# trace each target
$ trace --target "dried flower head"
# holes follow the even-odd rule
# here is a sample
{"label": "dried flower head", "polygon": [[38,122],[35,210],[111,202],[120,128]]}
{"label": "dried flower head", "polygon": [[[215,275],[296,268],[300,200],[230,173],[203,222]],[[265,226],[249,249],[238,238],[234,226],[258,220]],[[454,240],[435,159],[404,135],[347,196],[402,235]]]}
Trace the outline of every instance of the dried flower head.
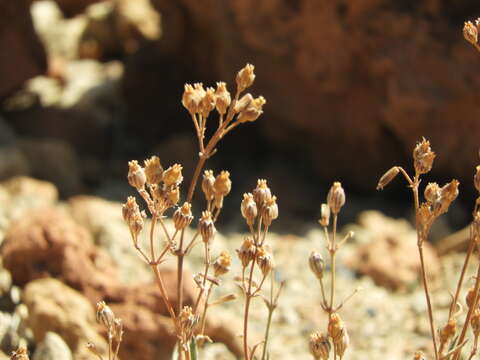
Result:
{"label": "dried flower head", "polygon": [[211,212],[209,211],[204,211],[203,210],[201,219],[200,219],[198,227],[199,227],[199,232],[201,236],[204,243],[211,243],[215,235],[216,231],[216,229],[213,221]]}
{"label": "dried flower head", "polygon": [[212,170],[205,170],[203,177],[201,186],[203,191],[205,195],[206,200],[209,201],[213,200],[215,196],[215,187],[214,189],[215,178]]}
{"label": "dried flower head", "polygon": [[174,164],[164,171],[163,175],[163,179],[164,183],[167,187],[178,186],[183,180],[182,169],[183,169],[181,165],[179,164]]}
{"label": "dried flower head", "polygon": [[216,277],[226,274],[230,269],[231,267],[231,263],[232,257],[227,253],[229,252],[223,251],[217,259],[215,260],[213,265],[214,269],[214,273]]}
{"label": "dried flower head", "polygon": [[376,188],[377,190],[381,190],[387,185],[397,176],[400,171],[400,169],[396,166],[394,166],[385,173],[380,179],[378,183]]}
{"label": "dried flower head", "polygon": [[457,180],[453,180],[450,182],[443,186],[440,190],[440,196],[437,201],[433,203],[433,211],[435,216],[438,216],[447,212],[450,205],[455,200],[459,193],[458,189],[459,183]]}
{"label": "dried flower head", "polygon": [[194,328],[198,321],[198,319],[193,312],[192,308],[189,306],[184,306],[179,316],[181,326],[184,331],[188,332],[192,330]]}
{"label": "dried flower head", "polygon": [[267,184],[267,180],[263,179],[258,179],[256,188],[254,189],[252,193],[255,201],[257,205],[257,207],[262,208],[266,202],[266,201],[272,197],[271,191]]}
{"label": "dried flower head", "polygon": [[151,185],[155,184],[159,184],[162,180],[163,176],[163,167],[161,166],[160,159],[158,156],[153,156],[150,158],[145,160],[144,162],[145,168],[145,172],[147,183]]}
{"label": "dried flower head", "polygon": [[239,113],[237,120],[242,123],[247,122],[252,122],[258,119],[258,118],[263,112],[263,106],[265,105],[266,101],[263,96],[259,96],[248,103]]}
{"label": "dried flower head", "polygon": [[224,115],[229,107],[231,102],[231,96],[226,87],[226,84],[223,82],[217,82],[217,88],[215,92],[216,100],[216,108],[218,112],[220,115]]}
{"label": "dried flower head", "polygon": [[135,214],[139,214],[140,210],[135,198],[136,197],[130,196],[127,199],[126,203],[122,205],[122,215],[124,220],[127,224],[131,224],[130,223]]}
{"label": "dried flower head", "polygon": [[273,255],[262,246],[257,249],[257,256],[256,260],[257,264],[262,272],[263,276],[267,276],[273,268],[274,266]]}
{"label": "dried flower head", "polygon": [[322,203],[321,206],[320,217],[319,222],[322,227],[327,227],[329,226],[330,214],[330,207],[327,205],[329,204]]}
{"label": "dried flower head", "polygon": [[200,103],[199,111],[201,115],[205,118],[207,118],[211,111],[215,109],[216,103],[215,89],[208,87],[205,92],[205,94]]}
{"label": "dried flower head", "polygon": [[319,280],[323,278],[323,275],[325,267],[325,262],[323,258],[320,253],[313,251],[311,252],[309,259],[309,265],[312,272]]}
{"label": "dried flower head", "polygon": [[254,260],[256,253],[256,246],[253,239],[249,237],[245,238],[241,246],[237,251],[238,256],[241,261],[243,267],[245,267],[253,260]]}
{"label": "dried flower head", "polygon": [[191,204],[189,202],[185,202],[182,206],[175,211],[173,215],[173,220],[175,228],[175,229],[180,231],[189,225],[193,219],[191,208]]}
{"label": "dried flower head", "polygon": [[218,196],[224,197],[224,196],[228,195],[231,190],[232,183],[230,179],[230,173],[227,171],[221,171],[221,172],[215,179],[214,185],[215,195]]}
{"label": "dried flower head", "polygon": [[198,92],[194,89],[192,85],[188,84],[185,84],[184,91],[182,98],[182,103],[184,107],[188,110],[191,115],[193,115],[198,112],[199,105],[202,98]]}
{"label": "dried flower head", "polygon": [[345,203],[345,193],[343,188],[342,187],[340,182],[334,182],[334,183],[330,189],[328,194],[327,197],[327,204],[329,205],[330,209],[333,214],[338,214]]}
{"label": "dried flower head", "polygon": [[171,207],[176,205],[178,202],[180,198],[180,190],[178,186],[177,187],[173,187],[169,189],[165,192],[165,196],[164,203],[167,207]]}
{"label": "dried flower head", "polygon": [[432,204],[436,202],[440,199],[441,195],[440,186],[436,183],[429,183],[425,188],[424,194],[425,200],[431,204]]}
{"label": "dried flower head", "polygon": [[417,143],[414,149],[413,154],[415,172],[419,174],[423,174],[427,173],[431,170],[435,156],[435,153],[431,149],[429,141],[428,142],[424,137],[421,142]]}
{"label": "dried flower head", "polygon": [[277,219],[279,214],[278,210],[278,206],[276,202],[276,196],[272,196],[272,197],[266,200],[264,208],[262,212],[262,218],[265,225],[266,226],[270,226],[273,220]]}
{"label": "dried flower head", "polygon": [[245,218],[248,225],[251,226],[254,224],[258,213],[256,202],[254,200],[253,194],[249,193],[244,193],[243,198],[241,205],[241,212],[243,217]]}
{"label": "dried flower head", "polygon": [[241,92],[252,85],[254,81],[255,77],[254,70],[254,66],[250,64],[247,63],[244,68],[241,69],[236,76],[237,90],[239,93]]}
{"label": "dried flower head", "polygon": [[28,352],[26,348],[21,346],[11,353],[10,359],[13,360],[29,360]]}
{"label": "dried flower head", "polygon": [[463,32],[464,37],[467,41],[473,45],[476,45],[478,42],[478,28],[470,21],[468,21],[464,23]]}
{"label": "dried flower head", "polygon": [[127,178],[130,185],[138,190],[143,189],[145,185],[146,181],[146,176],[144,170],[138,163],[138,161],[134,160],[133,160],[128,163],[129,169]]}
{"label": "dried flower head", "polygon": [[110,308],[104,301],[99,301],[101,302],[97,302],[96,317],[97,322],[102,324],[108,329],[109,329],[113,328],[114,324],[115,317],[113,312]]}
{"label": "dried flower head", "polygon": [[235,113],[239,113],[247,109],[247,108],[253,100],[253,96],[249,93],[248,93],[244,95],[235,103],[234,110]]}
{"label": "dried flower head", "polygon": [[315,332],[310,335],[309,348],[312,355],[314,356],[315,360],[328,360],[330,352],[331,346],[329,341],[328,336],[322,334],[318,332]]}

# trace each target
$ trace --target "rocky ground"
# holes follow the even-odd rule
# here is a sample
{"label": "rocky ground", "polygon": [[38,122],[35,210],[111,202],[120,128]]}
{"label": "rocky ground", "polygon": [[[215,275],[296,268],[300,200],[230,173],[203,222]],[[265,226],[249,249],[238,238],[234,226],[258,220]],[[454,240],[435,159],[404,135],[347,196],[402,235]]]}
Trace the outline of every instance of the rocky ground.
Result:
{"label": "rocky ground", "polygon": [[[95,321],[94,303],[102,299],[108,302],[117,315],[124,320],[126,333],[121,353],[123,358],[148,359],[168,359],[174,342],[171,326],[147,267],[133,250],[127,229],[121,217],[121,204],[89,196],[77,196],[64,201],[58,201],[58,191],[52,184],[24,177],[12,179],[0,185],[0,219],[2,267],[0,273],[0,350],[7,354],[19,344],[27,345],[36,360],[91,358],[84,345],[91,340],[100,348],[105,346],[104,334]],[[351,347],[348,351],[348,359],[408,359],[416,349],[429,350],[429,331],[422,289],[418,281],[418,262],[415,255],[415,233],[407,221],[390,219],[375,211],[361,213],[356,223],[342,226],[342,232],[354,231],[356,235],[339,253],[337,299],[344,299],[355,289],[361,289],[340,312],[347,325],[351,339]],[[319,305],[320,291],[316,280],[308,268],[307,257],[312,250],[324,251],[323,232],[313,223],[311,229],[304,237],[271,233],[267,240],[274,252],[277,280],[286,280],[286,285],[273,320],[270,346],[271,356],[276,359],[309,359],[307,340],[310,332],[324,329],[326,318]],[[208,331],[215,343],[204,348],[201,359],[234,359],[241,353],[240,343],[242,304],[241,297],[234,302],[213,308],[210,313]],[[433,247],[426,248],[438,324],[444,321],[450,300],[449,291],[453,291],[463,258],[463,254],[451,254],[438,258]],[[261,339],[264,330],[267,312],[262,300],[256,298],[251,316],[251,339]],[[226,249],[233,254],[243,239],[243,234],[218,234],[213,245],[214,254]],[[240,263],[236,258],[232,269],[216,292],[216,296],[239,292],[233,280],[240,270]],[[175,277],[170,258],[163,269],[167,288],[175,302]],[[192,274],[202,269],[202,249],[196,249],[188,259],[188,272]],[[191,278],[187,277],[186,288],[187,301],[195,296],[197,290]]]}

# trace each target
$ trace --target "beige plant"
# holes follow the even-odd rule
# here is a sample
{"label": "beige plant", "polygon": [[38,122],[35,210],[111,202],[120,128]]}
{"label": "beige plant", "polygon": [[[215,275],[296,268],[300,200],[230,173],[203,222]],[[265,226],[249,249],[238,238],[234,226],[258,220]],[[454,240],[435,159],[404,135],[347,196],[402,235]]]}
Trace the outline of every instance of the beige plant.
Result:
{"label": "beige plant", "polygon": [[[184,203],[178,206],[182,192],[181,185],[183,181],[182,166],[178,163],[164,169],[158,156],[145,160],[143,168],[135,159],[129,163],[128,181],[145,202],[151,218],[148,249],[143,249],[139,237],[144,227],[147,216],[146,212],[141,210],[134,197],[129,197],[123,208],[123,216],[130,230],[134,248],[151,268],[155,276],[162,298],[173,322],[178,342],[178,358],[188,360],[197,355],[192,354],[195,343],[202,344],[210,339],[204,334],[207,311],[212,306],[235,298],[231,295],[210,302],[210,296],[214,287],[220,285],[220,278],[230,270],[231,256],[224,251],[212,263],[211,244],[215,237],[216,229],[215,224],[222,210],[224,198],[230,193],[232,184],[229,171],[221,171],[216,177],[212,170],[204,170],[201,184],[206,204],[199,219],[195,235],[187,240],[185,229],[193,222],[192,199],[206,161],[216,153],[218,143],[231,131],[243,123],[255,121],[262,113],[265,100],[262,96],[255,98],[249,93],[240,95],[253,84],[255,77],[253,65],[247,64],[236,76],[236,90],[233,99],[224,82],[218,82],[216,88],[204,88],[202,84],[185,85],[182,102],[193,122],[199,148],[199,157],[194,173],[187,190]],[[194,277],[199,289],[196,301],[185,307],[183,293],[184,259],[198,242],[203,245],[205,266],[201,272]],[[159,265],[171,255],[177,258],[177,308],[173,307],[165,288]],[[172,218],[175,230],[170,233],[165,220],[168,216]],[[216,127],[210,138],[205,137],[208,126]],[[271,220],[275,217],[273,213],[265,213],[263,218]],[[157,229],[159,225],[163,240],[158,240]],[[269,211],[276,206],[275,199],[268,207]],[[209,119],[216,112],[217,120]],[[267,253],[261,259],[268,259]]]}

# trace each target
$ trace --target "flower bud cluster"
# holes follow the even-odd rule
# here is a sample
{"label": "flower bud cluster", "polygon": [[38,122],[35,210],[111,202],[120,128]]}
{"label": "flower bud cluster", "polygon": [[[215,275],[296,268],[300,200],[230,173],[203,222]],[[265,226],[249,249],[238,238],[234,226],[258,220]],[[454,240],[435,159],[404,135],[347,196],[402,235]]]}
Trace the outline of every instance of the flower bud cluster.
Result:
{"label": "flower bud cluster", "polygon": [[223,207],[223,203],[224,197],[228,195],[231,191],[232,183],[230,177],[230,173],[227,171],[222,171],[215,177],[212,170],[205,170],[203,176],[201,186],[204,195],[207,202],[213,202],[214,208],[220,209]]}
{"label": "flower bud cluster", "polygon": [[215,277],[217,277],[225,274],[230,271],[232,259],[229,253],[223,250],[214,262],[213,264]]}
{"label": "flower bud cluster", "polygon": [[268,227],[274,220],[278,218],[279,213],[278,206],[276,202],[276,196],[271,195],[271,191],[267,184],[267,180],[262,179],[257,180],[257,186],[252,193],[245,193],[242,200],[240,210],[248,225],[252,227],[258,217],[261,217],[264,225]]}
{"label": "flower bud cluster", "polygon": [[231,102],[231,97],[226,87],[226,84],[218,81],[216,89],[210,87],[204,88],[202,83],[196,83],[192,85],[188,84],[185,84],[184,91],[182,98],[182,104],[189,112],[193,116],[197,114],[207,118],[211,112],[215,109],[222,115],[225,114]]}

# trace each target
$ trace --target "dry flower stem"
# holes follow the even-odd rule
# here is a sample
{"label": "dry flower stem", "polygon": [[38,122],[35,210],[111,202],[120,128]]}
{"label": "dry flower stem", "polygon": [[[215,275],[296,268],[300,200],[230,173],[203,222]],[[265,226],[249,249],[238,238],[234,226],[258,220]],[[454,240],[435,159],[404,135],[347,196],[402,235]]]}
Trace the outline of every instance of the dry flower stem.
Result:
{"label": "dry flower stem", "polygon": [[423,242],[427,239],[424,239],[422,234],[419,228],[418,219],[419,203],[419,199],[418,190],[420,181],[418,172],[417,174],[416,172],[413,183],[411,185],[414,198],[416,217],[417,241],[418,248],[421,265],[421,271],[428,311],[432,341],[433,343],[435,358],[437,360],[439,359],[438,352],[433,314],[429,291],[428,280],[427,280],[424,257],[423,250]]}

